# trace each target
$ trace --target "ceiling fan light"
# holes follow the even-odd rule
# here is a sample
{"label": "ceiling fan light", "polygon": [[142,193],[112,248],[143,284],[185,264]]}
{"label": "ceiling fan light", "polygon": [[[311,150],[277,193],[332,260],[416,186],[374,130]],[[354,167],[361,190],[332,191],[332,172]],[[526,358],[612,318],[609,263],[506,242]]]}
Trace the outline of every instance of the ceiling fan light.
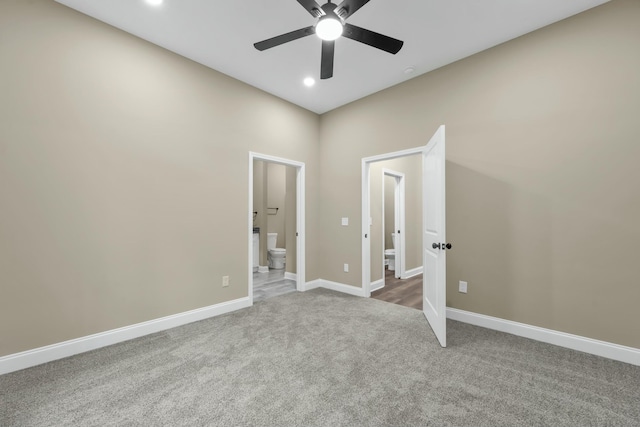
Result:
{"label": "ceiling fan light", "polygon": [[342,35],[343,29],[342,23],[339,20],[332,17],[325,17],[320,19],[315,28],[316,34],[319,38],[326,41],[330,41],[338,39]]}

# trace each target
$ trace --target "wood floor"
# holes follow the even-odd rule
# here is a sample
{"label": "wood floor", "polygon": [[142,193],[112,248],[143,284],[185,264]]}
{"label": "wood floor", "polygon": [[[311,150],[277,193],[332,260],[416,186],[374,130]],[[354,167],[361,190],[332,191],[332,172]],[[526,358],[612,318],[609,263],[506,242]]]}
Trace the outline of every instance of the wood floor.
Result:
{"label": "wood floor", "polygon": [[387,269],[385,272],[385,286],[381,289],[371,293],[371,298],[380,300],[420,310],[422,310],[422,274],[413,277],[409,279],[401,280],[394,277],[395,272]]}

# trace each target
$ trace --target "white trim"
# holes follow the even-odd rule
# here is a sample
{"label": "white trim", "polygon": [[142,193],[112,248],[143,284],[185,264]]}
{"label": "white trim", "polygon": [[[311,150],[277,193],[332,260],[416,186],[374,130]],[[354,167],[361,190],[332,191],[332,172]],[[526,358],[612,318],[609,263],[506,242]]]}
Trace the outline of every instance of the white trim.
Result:
{"label": "white trim", "polygon": [[312,281],[310,281],[306,283],[303,291],[306,291],[321,287],[322,287],[322,279],[316,279]]}
{"label": "white trim", "polygon": [[320,287],[356,296],[365,297],[363,289],[353,286],[321,279],[317,279],[306,283],[304,291],[306,291]]}
{"label": "white trim", "polygon": [[[296,168],[296,232],[297,236],[296,247],[296,262],[297,266],[296,281],[296,287],[298,291],[302,291],[305,286],[306,263],[305,204],[306,191],[305,186],[305,164],[306,163],[249,151],[248,178],[248,230],[253,229],[253,164],[254,160],[261,160],[266,162],[279,164]],[[248,262],[249,266],[248,277],[248,295],[252,305],[253,303],[253,238],[250,232]],[[268,267],[259,266],[258,272],[268,272]]]}
{"label": "white trim", "polygon": [[284,276],[285,279],[297,281],[297,275],[296,273],[286,272],[285,271]]}
{"label": "white trim", "polygon": [[401,278],[404,279],[408,279],[423,273],[423,266],[419,266],[421,267],[416,267],[416,268],[405,271],[404,277]]}
{"label": "white trim", "polygon": [[377,155],[363,158],[363,162],[373,163],[375,162],[389,160],[397,158],[409,156],[423,153],[425,146],[419,146],[421,147],[416,147],[409,149]]}
{"label": "white trim", "polygon": [[370,237],[371,227],[372,223],[370,213],[370,162],[363,158],[361,161],[361,169],[362,173],[361,178],[362,191],[361,198],[361,250],[362,258],[361,262],[362,268],[362,287],[365,297],[370,297],[371,292],[370,285],[371,278],[370,255],[371,250]]}
{"label": "white trim", "polygon": [[[253,216],[254,208],[253,204],[254,192],[253,184],[254,178],[254,166],[253,157],[250,152],[249,156],[248,171],[248,230],[253,230],[254,225]],[[248,297],[252,306],[253,302],[253,267],[254,263],[253,258],[253,232],[248,235],[249,246],[248,257],[249,268],[248,277]],[[259,261],[254,264],[258,264],[258,272],[262,273],[261,267]]]}
{"label": "white trim", "polygon": [[599,356],[635,365],[640,367],[640,349],[620,345],[539,327],[498,318],[452,308],[447,308],[447,318],[458,321],[527,338]]}
{"label": "white trim", "polygon": [[385,285],[385,281],[384,276],[383,278],[376,281],[372,282],[371,283],[370,291],[373,292],[377,290],[382,289]]}
{"label": "white trim", "polygon": [[234,300],[160,318],[95,334],[5,356],[0,357],[0,375],[16,371],[93,350],[143,336],[224,314],[251,306],[251,302],[249,296]]}
{"label": "white trim", "polygon": [[267,266],[259,266],[258,268],[258,272],[261,273],[268,273],[269,271],[269,267]]}

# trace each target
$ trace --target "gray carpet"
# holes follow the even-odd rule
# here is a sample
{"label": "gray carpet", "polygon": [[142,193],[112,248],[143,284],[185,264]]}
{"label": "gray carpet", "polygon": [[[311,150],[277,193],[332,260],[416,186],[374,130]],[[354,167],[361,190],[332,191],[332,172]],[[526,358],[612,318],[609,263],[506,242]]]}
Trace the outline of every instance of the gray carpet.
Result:
{"label": "gray carpet", "polygon": [[247,309],[0,377],[0,426],[197,426],[530,426],[640,426],[640,367],[626,364],[452,321],[448,321],[448,348],[441,350],[420,311],[383,302],[318,289],[304,293],[293,293],[261,302]]}

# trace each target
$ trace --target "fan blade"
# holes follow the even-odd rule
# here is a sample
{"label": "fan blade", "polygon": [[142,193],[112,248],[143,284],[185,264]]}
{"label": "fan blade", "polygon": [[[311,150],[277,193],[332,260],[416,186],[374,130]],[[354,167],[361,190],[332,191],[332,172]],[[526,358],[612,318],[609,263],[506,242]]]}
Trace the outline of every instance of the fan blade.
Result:
{"label": "fan blade", "polygon": [[334,53],[335,41],[322,41],[321,67],[321,79],[327,79],[332,77],[333,73]]}
{"label": "fan blade", "polygon": [[346,19],[358,10],[367,3],[370,1],[368,0],[345,0],[338,5],[335,11],[338,16],[344,20]]}
{"label": "fan blade", "polygon": [[325,13],[317,2],[313,0],[297,0],[299,4],[300,4],[315,18],[325,15]]}
{"label": "fan blade", "polygon": [[344,26],[343,36],[351,39],[371,46],[385,51],[392,54],[396,54],[403,46],[403,41],[398,40],[372,31],[349,24],[345,23]]}
{"label": "fan blade", "polygon": [[262,51],[285,43],[304,37],[315,34],[315,28],[311,26],[284,34],[259,42],[255,43],[254,46],[257,50]]}

